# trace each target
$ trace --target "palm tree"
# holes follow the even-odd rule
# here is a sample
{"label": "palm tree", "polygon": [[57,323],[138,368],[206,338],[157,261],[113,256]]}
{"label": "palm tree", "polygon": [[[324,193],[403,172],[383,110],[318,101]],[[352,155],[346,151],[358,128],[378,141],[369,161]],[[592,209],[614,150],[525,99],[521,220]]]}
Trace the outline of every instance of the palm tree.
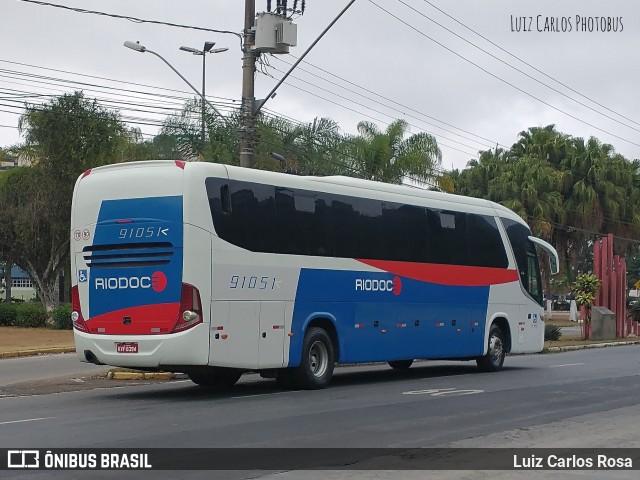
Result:
{"label": "palm tree", "polygon": [[[568,223],[586,230],[582,235],[585,241],[592,240],[593,232],[612,233],[621,237],[632,237],[640,234],[640,204],[638,203],[640,192],[637,187],[638,177],[638,161],[630,162],[616,152],[611,145],[602,143],[592,136],[587,142],[581,138],[572,138],[570,153],[564,166],[572,177],[569,188],[564,192]],[[631,247],[628,243],[617,242],[618,254]]]}
{"label": "palm tree", "polygon": [[420,133],[411,135],[405,139],[408,129],[408,123],[403,120],[396,120],[389,125],[383,133],[374,123],[364,121],[359,123],[357,127],[359,134],[352,142],[352,159],[354,166],[363,178],[392,183],[401,183],[406,179],[423,183],[432,182],[437,175],[437,169],[441,166],[442,154],[434,137],[426,133]]}
{"label": "palm tree", "polygon": [[517,157],[522,157],[526,155],[548,161],[552,165],[556,167],[563,161],[567,154],[569,136],[555,130],[555,125],[548,125],[545,127],[532,127],[525,131],[520,132],[518,142],[513,145],[511,149],[511,154]]}
{"label": "palm tree", "polygon": [[479,198],[488,198],[489,182],[501,174],[506,164],[509,160],[508,153],[502,149],[496,147],[496,149],[479,152],[479,158],[470,160],[467,164],[467,168],[460,173],[456,185],[456,193]]}

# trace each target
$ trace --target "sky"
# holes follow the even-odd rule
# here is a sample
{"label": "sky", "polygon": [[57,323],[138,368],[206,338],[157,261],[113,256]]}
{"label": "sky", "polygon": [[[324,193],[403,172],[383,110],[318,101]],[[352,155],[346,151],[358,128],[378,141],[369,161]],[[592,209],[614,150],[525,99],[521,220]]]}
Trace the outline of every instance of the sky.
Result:
{"label": "sky", "polygon": [[[427,132],[434,135],[443,153],[442,168],[462,168],[482,150],[511,147],[522,130],[554,124],[558,130],[575,137],[596,137],[629,159],[640,158],[640,70],[640,2],[633,0],[540,0],[533,2],[503,0],[357,0],[318,43],[265,106],[267,113],[306,123],[319,116],[335,119],[343,133],[356,134],[359,121],[371,121],[383,130],[397,118],[409,122],[409,134]],[[17,122],[26,102],[39,103],[76,89],[121,113],[123,119],[151,139],[167,115],[175,114],[194,92],[158,57],[124,48],[123,41],[137,41],[162,56],[198,89],[202,88],[202,59],[179,50],[180,45],[201,48],[205,41],[215,41],[217,48],[229,47],[227,52],[208,55],[206,66],[206,95],[224,114],[240,104],[242,77],[242,55],[238,36],[200,29],[241,32],[244,25],[244,0],[52,0],[48,3],[106,13],[112,16],[78,12],[23,0],[0,0],[0,148],[22,142]],[[264,56],[256,77],[255,96],[262,99],[347,4],[350,0],[307,0],[304,15],[294,18],[299,36],[289,55]],[[184,28],[116,18],[112,15],[172,23],[198,28]],[[267,0],[256,0],[256,12],[266,11]]]}

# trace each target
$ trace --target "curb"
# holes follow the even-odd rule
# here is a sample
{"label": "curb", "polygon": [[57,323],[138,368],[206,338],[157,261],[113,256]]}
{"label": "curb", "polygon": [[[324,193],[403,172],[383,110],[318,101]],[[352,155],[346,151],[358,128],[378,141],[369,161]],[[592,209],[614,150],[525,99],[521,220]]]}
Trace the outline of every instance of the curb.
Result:
{"label": "curb", "polygon": [[632,340],[619,342],[608,342],[595,344],[575,345],[566,346],[560,347],[551,347],[544,349],[541,353],[549,352],[551,353],[587,349],[623,346],[640,344],[640,339],[636,340]]}
{"label": "curb", "polygon": [[167,372],[150,372],[128,371],[109,370],[106,376],[108,379],[119,380],[165,380],[183,379],[187,377],[184,374]]}
{"label": "curb", "polygon": [[0,358],[5,358],[22,357],[43,355],[50,354],[69,353],[73,353],[76,351],[75,347],[50,347],[52,348],[38,349],[28,350],[24,350],[12,352],[0,352]]}
{"label": "curb", "polygon": [[[560,347],[552,347],[544,348],[541,353],[551,353],[584,349],[623,346],[640,344],[640,338],[637,339],[618,342],[607,342],[595,344],[576,345],[572,345]],[[0,358],[8,358],[34,356],[65,353],[73,353],[76,351],[75,347],[52,347],[43,349],[25,350],[10,352],[0,352]],[[165,374],[169,372],[146,372],[144,375]],[[110,371],[109,374],[116,373],[138,373],[143,374],[143,372],[118,372]],[[137,377],[134,379],[154,379],[154,377]],[[185,378],[183,376],[174,378]],[[112,378],[120,379],[117,376]],[[173,374],[177,376],[182,374]]]}

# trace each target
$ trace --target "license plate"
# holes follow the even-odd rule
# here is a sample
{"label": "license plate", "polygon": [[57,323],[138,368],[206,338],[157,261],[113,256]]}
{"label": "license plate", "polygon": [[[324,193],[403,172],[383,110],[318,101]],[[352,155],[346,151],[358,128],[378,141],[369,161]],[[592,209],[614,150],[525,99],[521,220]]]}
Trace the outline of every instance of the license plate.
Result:
{"label": "license plate", "polygon": [[138,353],[138,343],[136,342],[129,342],[127,343],[116,343],[116,347],[117,353]]}

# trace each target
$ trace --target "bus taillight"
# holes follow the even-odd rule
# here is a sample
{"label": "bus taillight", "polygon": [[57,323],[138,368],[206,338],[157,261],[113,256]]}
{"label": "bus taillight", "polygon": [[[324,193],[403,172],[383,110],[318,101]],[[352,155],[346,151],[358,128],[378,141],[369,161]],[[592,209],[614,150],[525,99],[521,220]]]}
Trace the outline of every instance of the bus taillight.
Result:
{"label": "bus taillight", "polygon": [[172,333],[183,331],[203,322],[200,295],[198,289],[189,284],[183,283],[182,286],[180,307],[177,319],[172,331]]}
{"label": "bus taillight", "polygon": [[88,332],[88,328],[82,315],[79,296],[78,286],[77,285],[71,288],[72,310],[71,318],[72,316],[73,327],[80,331],[84,332]]}

